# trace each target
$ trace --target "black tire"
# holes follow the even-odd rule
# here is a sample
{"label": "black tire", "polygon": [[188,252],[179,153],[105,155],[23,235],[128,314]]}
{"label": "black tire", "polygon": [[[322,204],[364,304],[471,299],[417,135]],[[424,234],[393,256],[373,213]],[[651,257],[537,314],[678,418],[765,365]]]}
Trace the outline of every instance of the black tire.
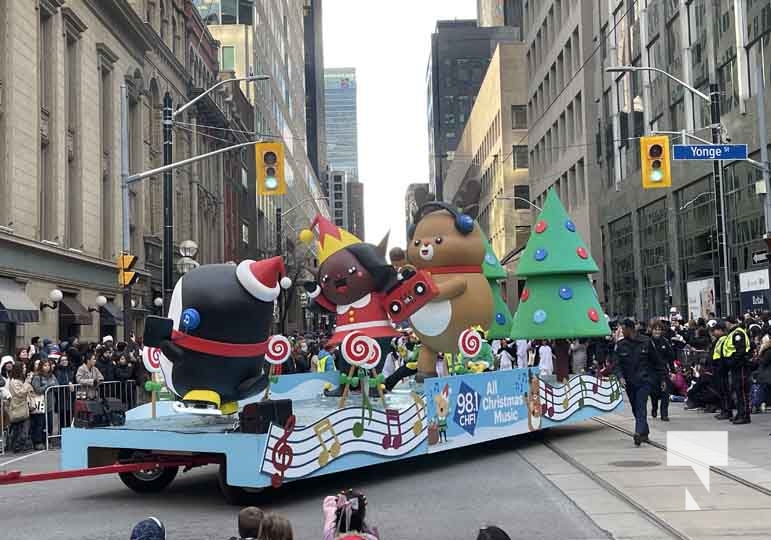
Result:
{"label": "black tire", "polygon": [[[119,477],[124,484],[132,490],[138,493],[156,493],[161,491],[167,487],[174,479],[178,471],[178,467],[167,467],[149,471],[119,473]],[[135,461],[137,462],[148,461],[148,452],[143,450],[127,449],[121,449],[118,453],[119,462]]]}
{"label": "black tire", "polygon": [[119,473],[119,477],[124,484],[133,491],[137,493],[157,493],[162,491],[171,484],[178,472],[178,467],[164,467],[151,471],[146,471]]}
{"label": "black tire", "polygon": [[218,475],[218,483],[223,497],[228,504],[236,506],[243,506],[248,505],[255,500],[262,491],[261,489],[248,489],[227,484],[227,470],[226,463],[222,462],[219,466]]}

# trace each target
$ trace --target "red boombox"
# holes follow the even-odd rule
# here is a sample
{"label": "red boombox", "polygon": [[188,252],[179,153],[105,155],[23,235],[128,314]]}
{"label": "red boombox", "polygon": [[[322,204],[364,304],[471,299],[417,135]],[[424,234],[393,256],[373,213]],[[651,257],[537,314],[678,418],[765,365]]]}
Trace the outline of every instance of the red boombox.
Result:
{"label": "red boombox", "polygon": [[407,319],[433,299],[438,296],[439,290],[428,273],[421,270],[416,271],[405,269],[401,271],[404,277],[396,286],[387,292],[384,303],[392,321],[398,323]]}

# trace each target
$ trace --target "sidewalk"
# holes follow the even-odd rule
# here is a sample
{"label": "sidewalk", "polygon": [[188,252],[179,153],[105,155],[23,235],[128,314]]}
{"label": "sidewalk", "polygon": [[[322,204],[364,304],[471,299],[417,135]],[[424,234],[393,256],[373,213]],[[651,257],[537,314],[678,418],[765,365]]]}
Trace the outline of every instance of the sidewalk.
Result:
{"label": "sidewalk", "polygon": [[[619,539],[628,538],[638,540],[667,538],[673,536],[644,516],[640,509],[665,522],[684,538],[712,540],[731,537],[752,538],[769,538],[771,502],[770,497],[726,477],[710,472],[710,491],[706,489],[690,467],[668,467],[666,451],[646,444],[638,448],[634,447],[631,437],[596,422],[588,421],[577,425],[550,429],[545,433],[545,441],[555,450],[539,445],[533,445],[521,451],[522,455],[568,496],[601,527]],[[756,415],[750,425],[734,426],[728,422],[715,420],[712,414],[683,410],[683,404],[671,404],[669,423],[650,419],[651,439],[666,444],[666,431],[701,431],[724,430],[728,432],[729,450],[729,465],[722,468],[753,483],[771,488],[771,414]],[[626,407],[620,414],[602,416],[605,420],[628,429],[634,427],[630,408]],[[685,487],[702,510],[698,511],[685,511]],[[609,491],[602,483],[607,483],[633,502],[633,505]],[[576,461],[576,467],[558,454],[563,454]],[[598,483],[586,474],[597,476]]]}

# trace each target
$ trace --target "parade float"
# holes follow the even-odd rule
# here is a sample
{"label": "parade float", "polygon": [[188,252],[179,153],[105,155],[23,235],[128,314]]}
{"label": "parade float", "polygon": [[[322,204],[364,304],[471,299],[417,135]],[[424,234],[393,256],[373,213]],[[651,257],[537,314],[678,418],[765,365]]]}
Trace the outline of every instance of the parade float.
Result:
{"label": "parade float", "polygon": [[[288,284],[281,259],[203,266],[185,275],[176,286],[167,318],[147,319],[146,355],[151,370],[159,372],[175,400],[151,402],[127,411],[125,424],[62,430],[62,471],[29,475],[11,472],[0,475],[0,484],[115,473],[136,492],[158,492],[170,484],[180,468],[217,464],[222,494],[235,503],[245,493],[308,478],[433,453],[587,419],[622,407],[621,390],[617,380],[580,373],[563,382],[541,379],[536,368],[436,376],[436,353],[453,353],[473,362],[485,348],[480,326],[489,338],[506,337],[529,339],[607,336],[610,331],[588,275],[598,269],[557,196],[550,191],[518,266],[517,276],[526,280],[517,311],[512,318],[497,284],[506,274],[477,223],[473,218],[445,204],[432,202],[420,209],[404,260],[397,268],[385,262],[383,246],[372,246],[318,216],[300,239],[314,246],[321,265],[316,280],[304,285],[319,306],[338,315],[333,341],[339,344],[348,370],[278,376],[278,367],[288,356],[290,345],[286,337],[269,335],[273,301]],[[396,335],[395,326],[407,320],[423,341],[415,373],[387,392],[381,371],[384,340]]]}

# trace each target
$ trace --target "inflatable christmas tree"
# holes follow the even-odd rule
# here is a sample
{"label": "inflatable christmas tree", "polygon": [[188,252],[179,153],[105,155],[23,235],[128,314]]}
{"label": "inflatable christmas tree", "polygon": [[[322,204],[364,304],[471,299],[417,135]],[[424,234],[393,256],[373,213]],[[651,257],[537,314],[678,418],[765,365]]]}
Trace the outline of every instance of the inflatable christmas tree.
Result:
{"label": "inflatable christmas tree", "polygon": [[489,241],[483,233],[483,237],[485,244],[485,255],[482,266],[482,270],[492,290],[495,305],[494,316],[490,327],[487,331],[486,336],[488,340],[500,339],[508,337],[511,329],[512,319],[510,312],[502,296],[499,281],[507,278],[507,273],[492,249]]}
{"label": "inflatable christmas tree", "polygon": [[519,305],[514,317],[510,336],[515,339],[551,339],[575,337],[596,337],[609,335],[610,330],[589,275],[599,270],[557,195],[553,190],[549,190],[542,210],[537,219],[526,248],[519,261],[516,276],[526,278],[525,287],[521,294]]}

